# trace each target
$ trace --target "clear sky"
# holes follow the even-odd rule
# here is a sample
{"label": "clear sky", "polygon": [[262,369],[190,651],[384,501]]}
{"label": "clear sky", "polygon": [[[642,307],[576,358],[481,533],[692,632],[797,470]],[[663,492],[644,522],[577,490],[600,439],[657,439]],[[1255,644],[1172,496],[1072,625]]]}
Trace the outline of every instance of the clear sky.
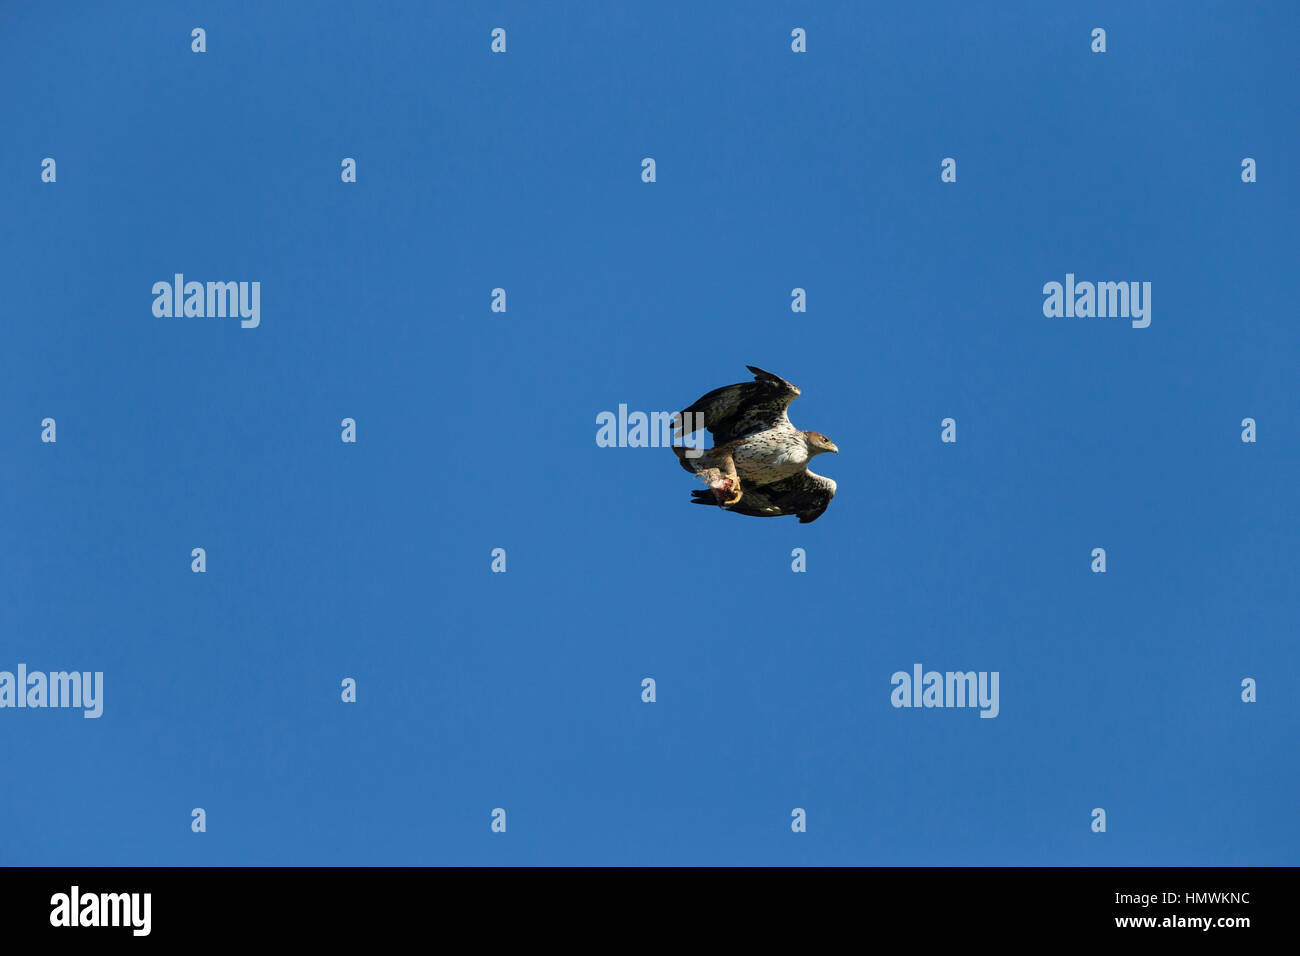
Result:
{"label": "clear sky", "polygon": [[[0,16],[2,355],[0,669],[103,671],[103,710],[0,709],[0,862],[8,864],[1297,864],[1297,570],[1297,67],[1295,3],[745,4],[145,3],[5,6]],[[664,448],[598,448],[595,417],[604,410],[672,411],[747,374],[752,363],[801,385],[792,420],[831,436],[842,452],[816,461],[840,492],[817,523],[743,517],[689,504],[694,482]],[[154,316],[152,286],[179,273],[194,281],[260,281],[260,321]],[[999,710],[892,707],[892,674],[922,668],[999,673]],[[1151,322],[1044,316],[1044,284],[1076,280],[1151,282]],[[490,52],[492,28],[507,30],[507,53]]]}

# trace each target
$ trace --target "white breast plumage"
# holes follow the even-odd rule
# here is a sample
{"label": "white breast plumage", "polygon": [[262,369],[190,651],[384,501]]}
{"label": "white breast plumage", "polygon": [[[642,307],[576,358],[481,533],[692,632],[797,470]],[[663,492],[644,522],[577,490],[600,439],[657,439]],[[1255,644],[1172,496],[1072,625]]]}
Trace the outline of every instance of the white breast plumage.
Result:
{"label": "white breast plumage", "polygon": [[734,448],[733,455],[737,471],[741,479],[760,484],[780,480],[804,470],[808,461],[807,447],[802,433],[790,426],[770,429],[745,438]]}

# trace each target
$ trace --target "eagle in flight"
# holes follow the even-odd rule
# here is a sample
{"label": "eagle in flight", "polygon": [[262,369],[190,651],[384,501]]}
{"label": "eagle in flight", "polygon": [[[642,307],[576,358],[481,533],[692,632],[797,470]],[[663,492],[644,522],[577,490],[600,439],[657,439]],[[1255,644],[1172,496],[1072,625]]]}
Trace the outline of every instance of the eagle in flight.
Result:
{"label": "eagle in flight", "polygon": [[683,468],[706,482],[709,488],[692,492],[692,501],[752,516],[779,516],[797,514],[801,523],[813,522],[824,513],[836,491],[836,482],[807,469],[811,458],[825,452],[839,453],[836,445],[824,434],[796,429],[787,415],[788,405],[801,394],[799,388],[778,376],[753,366],[746,366],[756,376],[754,381],[725,386],[709,392],[673,418],[675,439],[687,437],[704,427],[712,434],[715,446],[698,457],[689,457],[688,449],[676,443],[672,446]]}

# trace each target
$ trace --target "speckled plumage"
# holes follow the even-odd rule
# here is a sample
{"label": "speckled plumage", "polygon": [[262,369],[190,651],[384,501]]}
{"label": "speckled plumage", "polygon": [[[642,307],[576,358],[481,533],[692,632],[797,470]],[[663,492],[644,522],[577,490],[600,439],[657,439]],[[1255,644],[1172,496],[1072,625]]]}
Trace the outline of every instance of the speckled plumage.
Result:
{"label": "speckled plumage", "polygon": [[762,485],[783,479],[806,470],[810,457],[804,434],[787,421],[728,443],[738,472],[743,483]]}
{"label": "speckled plumage", "polygon": [[[773,374],[748,365],[756,380],[716,389],[703,396],[676,417],[677,436],[685,437],[702,425],[714,436],[715,446],[696,459],[686,457],[684,448],[673,446],[683,468],[707,481],[711,490],[693,492],[694,503],[715,504],[739,513],[755,516],[798,515],[802,524],[814,520],[825,511],[837,488],[835,481],[807,470],[809,461],[817,454],[839,450],[824,434],[798,430],[788,419],[787,406],[802,393],[796,386]],[[697,426],[685,434],[680,431],[682,420]]]}

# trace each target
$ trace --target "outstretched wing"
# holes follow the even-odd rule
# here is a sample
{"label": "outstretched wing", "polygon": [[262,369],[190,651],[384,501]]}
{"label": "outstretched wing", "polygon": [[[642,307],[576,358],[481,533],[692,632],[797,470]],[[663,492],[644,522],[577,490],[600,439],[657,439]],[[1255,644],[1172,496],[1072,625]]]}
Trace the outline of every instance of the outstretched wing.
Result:
{"label": "outstretched wing", "polygon": [[[725,509],[749,516],[780,516],[797,514],[801,523],[811,523],[824,513],[836,491],[836,481],[809,471],[805,471],[785,479],[765,485],[754,487],[743,485],[741,501]],[[696,491],[692,493],[693,503],[717,506],[717,499],[708,491]]]}
{"label": "outstretched wing", "polygon": [[755,381],[721,387],[704,395],[674,418],[674,437],[686,437],[703,427],[711,432],[716,446],[750,434],[770,428],[783,421],[788,424],[787,407],[801,393],[797,387],[776,375],[752,366],[747,366],[755,375]]}

